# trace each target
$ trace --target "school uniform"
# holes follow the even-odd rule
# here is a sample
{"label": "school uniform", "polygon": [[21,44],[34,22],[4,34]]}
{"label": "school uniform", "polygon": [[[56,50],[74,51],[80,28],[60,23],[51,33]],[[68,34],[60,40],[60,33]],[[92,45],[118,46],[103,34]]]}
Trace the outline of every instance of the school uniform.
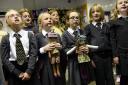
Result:
{"label": "school uniform", "polygon": [[[67,62],[68,70],[68,74],[69,72],[68,77],[68,85],[87,85],[88,81],[88,79],[87,81],[88,77],[90,77],[89,73],[88,68],[85,67],[89,67],[88,65],[84,63],[80,64],[78,62],[78,55],[75,50],[73,52],[66,56],[68,56],[68,64]],[[76,29],[76,31],[72,30],[72,28],[68,28],[64,33],[62,36],[63,46],[66,52],[67,52],[72,48],[74,47],[76,42],[76,38],[75,36],[79,35],[77,34],[81,35],[84,35],[84,31],[83,31],[80,29]]]}
{"label": "school uniform", "polygon": [[[61,66],[62,58],[63,57],[65,57],[65,52],[64,54],[63,50],[60,49],[59,52],[60,50],[60,76],[55,77],[53,74],[52,67],[48,54],[48,52],[45,53],[43,50],[43,47],[48,44],[47,32],[44,30],[42,30],[42,32],[37,34],[36,36],[38,47],[38,56],[39,56],[37,64],[36,68],[37,66],[37,70],[38,80],[39,80],[41,85],[64,85],[66,84],[65,79],[65,75],[63,71]],[[60,42],[60,39],[58,36],[59,40]]]}
{"label": "school uniform", "polygon": [[128,25],[127,22],[128,24],[128,19],[125,17],[121,16],[116,20],[114,20],[110,22],[111,26],[111,40],[113,51],[113,56],[115,57],[119,57],[120,70],[121,78],[120,85],[126,85],[128,84],[127,80],[128,82],[128,66],[127,68],[128,62],[127,62],[128,60],[128,51],[127,53],[128,47],[128,43],[127,45],[128,41],[128,38],[127,33],[128,35],[128,31],[127,27],[128,29]]}
{"label": "school uniform", "polygon": [[[34,83],[34,79],[35,81],[33,74],[34,76],[34,70],[37,56],[37,52],[36,39],[30,32],[25,31],[21,29],[18,33],[20,36],[20,40],[22,44],[25,54],[25,59],[26,59],[24,63],[23,64],[19,64],[17,60],[19,55],[17,55],[16,44],[16,37],[14,37],[15,33],[14,31],[10,30],[10,33],[2,38],[1,45],[1,53],[3,64],[6,69],[9,73],[8,74],[8,85],[37,85]],[[23,81],[20,79],[19,78],[19,74],[22,72],[26,72],[30,74],[31,76],[31,78],[29,80]]]}
{"label": "school uniform", "polygon": [[[3,65],[2,66],[1,56],[0,57],[0,85],[4,85],[4,76],[2,67]],[[0,53],[1,54],[1,50]]]}
{"label": "school uniform", "polygon": [[92,55],[90,55],[96,66],[97,67],[93,70],[95,71],[96,85],[114,85],[114,82],[112,70],[112,55],[110,41],[109,36],[110,38],[109,30],[109,26],[106,26],[108,25],[102,22],[101,22],[99,27],[98,24],[100,23],[92,22],[92,23],[86,26],[84,30],[85,30],[85,33],[89,42],[89,44],[93,45],[98,46],[98,49],[90,49],[90,54]]}
{"label": "school uniform", "polygon": [[39,31],[37,27],[35,26],[30,26],[32,25],[22,28],[26,31],[33,32],[31,33],[37,34]]}

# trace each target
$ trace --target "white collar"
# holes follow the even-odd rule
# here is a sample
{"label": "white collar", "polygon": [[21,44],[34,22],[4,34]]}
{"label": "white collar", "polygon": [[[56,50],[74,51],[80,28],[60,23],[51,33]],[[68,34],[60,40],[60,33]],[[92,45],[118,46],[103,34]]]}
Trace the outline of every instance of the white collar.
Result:
{"label": "white collar", "polygon": [[45,37],[48,32],[42,29],[42,33]]}
{"label": "white collar", "polygon": [[122,18],[120,17],[124,18],[128,17],[128,16],[124,16],[120,14],[119,13],[118,18]]}
{"label": "white collar", "polygon": [[74,30],[73,29],[69,27],[67,30],[70,34],[73,34]]}
{"label": "white collar", "polygon": [[[92,22],[93,25],[96,26],[97,22],[93,21],[95,22]],[[103,23],[103,22],[100,22],[102,27]]]}
{"label": "white collar", "polygon": [[[9,35],[12,37],[14,37],[14,35],[16,32],[14,31],[9,27],[8,26],[9,30]],[[16,33],[21,34],[19,35],[24,36],[24,31],[26,31],[22,29],[18,32]]]}

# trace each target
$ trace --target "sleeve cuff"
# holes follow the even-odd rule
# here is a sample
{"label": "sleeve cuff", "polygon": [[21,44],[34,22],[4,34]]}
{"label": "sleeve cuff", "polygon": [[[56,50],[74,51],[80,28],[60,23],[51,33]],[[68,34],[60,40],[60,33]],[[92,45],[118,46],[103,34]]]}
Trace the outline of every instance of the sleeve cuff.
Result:
{"label": "sleeve cuff", "polygon": [[21,72],[20,70],[16,69],[14,69],[13,73],[14,71],[14,75],[15,73],[19,78],[19,76]]}
{"label": "sleeve cuff", "polygon": [[41,54],[46,53],[44,50],[43,46],[42,48],[39,49],[39,50]]}
{"label": "sleeve cuff", "polygon": [[32,70],[31,69],[27,69],[26,72],[31,75],[32,74]]}

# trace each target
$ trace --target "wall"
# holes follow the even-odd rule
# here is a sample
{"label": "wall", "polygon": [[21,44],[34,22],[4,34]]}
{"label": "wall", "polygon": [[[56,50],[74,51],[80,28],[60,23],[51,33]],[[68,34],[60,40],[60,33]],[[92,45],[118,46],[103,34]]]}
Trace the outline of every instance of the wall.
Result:
{"label": "wall", "polygon": [[18,9],[23,8],[23,1],[21,0],[0,0],[0,11],[7,11],[9,9]]}

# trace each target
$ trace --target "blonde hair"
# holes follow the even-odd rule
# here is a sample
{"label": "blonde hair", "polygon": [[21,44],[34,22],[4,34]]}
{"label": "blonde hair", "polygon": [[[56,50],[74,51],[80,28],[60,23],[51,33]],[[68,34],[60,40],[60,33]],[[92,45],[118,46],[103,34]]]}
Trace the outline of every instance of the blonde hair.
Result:
{"label": "blonde hair", "polygon": [[117,19],[118,15],[118,13],[116,7],[112,9],[110,13],[110,20],[114,20]]}
{"label": "blonde hair", "polygon": [[50,14],[47,12],[43,12],[39,14],[38,19],[39,31],[40,33],[42,30],[42,18],[45,13],[46,13]]}
{"label": "blonde hair", "polygon": [[[119,12],[117,7],[118,1],[119,0],[116,0],[115,8],[111,10],[111,20],[114,20],[118,18]],[[127,14],[128,16],[128,11]],[[127,1],[128,1],[128,0],[127,0]]]}
{"label": "blonde hair", "polygon": [[93,9],[98,9],[100,11],[101,15],[101,17],[100,15],[101,19],[100,17],[101,21],[104,20],[104,11],[101,5],[99,4],[94,4],[90,9],[89,14],[90,22],[92,22],[93,21],[92,12]]}
{"label": "blonde hair", "polygon": [[51,13],[56,12],[58,13],[58,10],[56,9],[50,9],[49,12],[49,14],[53,14]]}

